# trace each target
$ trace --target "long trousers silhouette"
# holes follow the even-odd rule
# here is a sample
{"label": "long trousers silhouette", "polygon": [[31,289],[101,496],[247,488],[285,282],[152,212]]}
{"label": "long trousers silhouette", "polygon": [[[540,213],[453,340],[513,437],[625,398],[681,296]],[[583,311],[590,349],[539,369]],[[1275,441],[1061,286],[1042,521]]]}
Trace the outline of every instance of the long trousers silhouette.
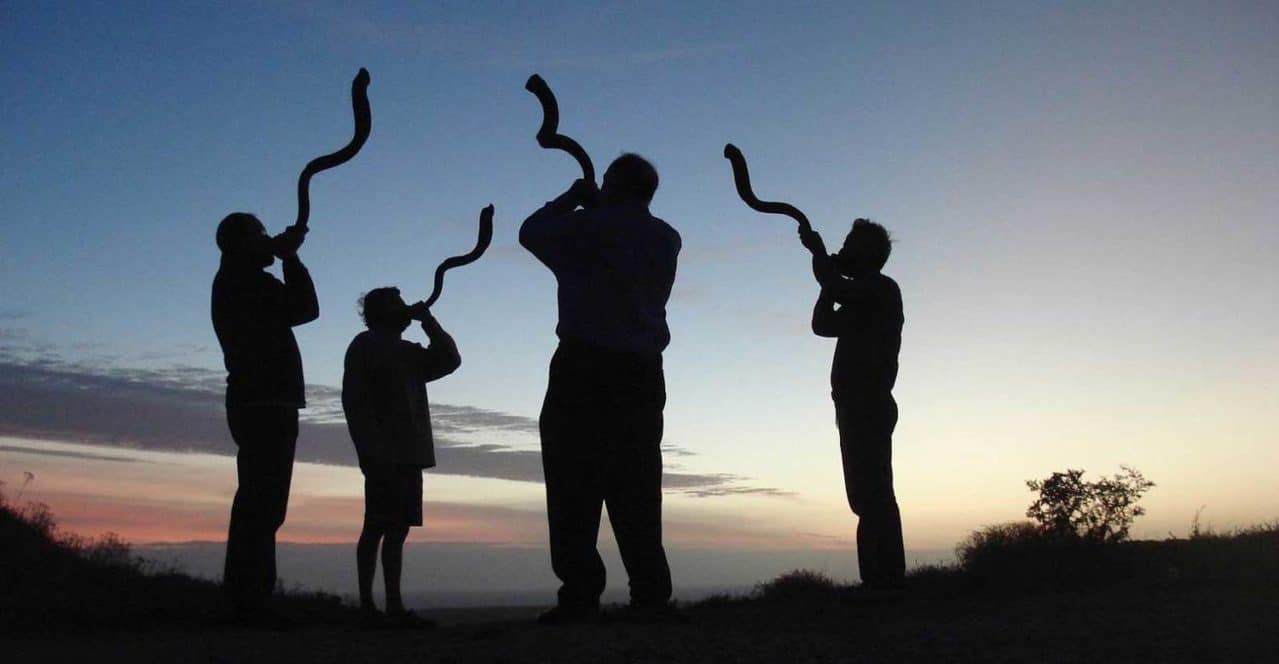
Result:
{"label": "long trousers silhouette", "polygon": [[276,583],[275,540],[276,532],[285,521],[298,429],[298,412],[296,408],[285,406],[248,406],[228,404],[227,414],[230,431],[238,449],[236,458],[238,485],[232,506],[224,570],[224,589],[236,605],[242,608],[252,608],[262,603],[270,596]]}
{"label": "long trousers silhouette", "polygon": [[859,518],[856,535],[859,569],[862,582],[869,586],[899,586],[904,578],[905,560],[900,511],[895,497],[892,468],[892,434],[899,416],[896,402],[888,392],[841,396],[835,403],[847,497],[851,509]]}
{"label": "long trousers silhouette", "polygon": [[617,353],[563,341],[552,358],[547,392],[540,418],[543,466],[546,484],[552,568],[562,583],[558,596],[559,605],[574,608],[596,607],[606,582],[606,570],[596,547],[602,506],[606,506],[630,584],[631,603],[637,605],[664,604],[672,595],[670,571],[661,539],[661,445],[665,391],[661,356]]}

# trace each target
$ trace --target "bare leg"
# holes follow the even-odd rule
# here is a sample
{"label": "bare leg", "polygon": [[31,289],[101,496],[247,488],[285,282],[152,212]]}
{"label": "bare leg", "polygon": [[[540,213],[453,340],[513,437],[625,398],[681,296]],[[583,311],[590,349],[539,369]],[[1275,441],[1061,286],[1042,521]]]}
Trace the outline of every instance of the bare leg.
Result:
{"label": "bare leg", "polygon": [[[376,569],[378,546],[384,535],[383,527],[370,523],[366,518],[357,545],[357,567],[359,582],[360,605],[362,609],[376,609],[372,593],[373,582]],[[389,582],[389,567],[383,571]],[[396,573],[398,587],[399,566],[397,562]],[[390,544],[389,539],[383,549],[385,554],[386,547]]]}
{"label": "bare leg", "polygon": [[386,613],[401,613],[406,610],[401,597],[401,577],[403,553],[403,546],[409,530],[408,526],[395,526],[386,529],[383,541],[382,554],[383,570],[386,594]]}

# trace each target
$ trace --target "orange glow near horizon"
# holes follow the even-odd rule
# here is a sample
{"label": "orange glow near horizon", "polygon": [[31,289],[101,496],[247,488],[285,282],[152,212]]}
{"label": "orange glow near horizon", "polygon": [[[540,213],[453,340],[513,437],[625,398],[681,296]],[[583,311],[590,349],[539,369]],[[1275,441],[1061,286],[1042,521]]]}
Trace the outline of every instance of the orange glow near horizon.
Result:
{"label": "orange glow near horizon", "polygon": [[[138,545],[195,541],[223,541],[236,483],[234,457],[187,453],[150,452],[64,443],[6,438],[0,457],[0,479],[10,502],[46,504],[63,532],[90,538],[112,533]],[[856,520],[844,503],[837,473],[826,471],[807,494],[788,496],[735,496],[699,499],[668,491],[664,503],[664,539],[669,546],[690,549],[790,550],[852,550]],[[423,527],[411,530],[411,542],[484,544],[518,548],[547,546],[544,501],[541,484],[433,474],[428,472]],[[988,524],[1021,519],[1028,496],[1023,485],[1011,480],[997,485],[933,486],[930,492],[901,494],[908,550],[949,550],[972,530]],[[300,463],[295,468],[288,517],[278,540],[299,543],[354,543],[361,527],[363,506],[361,475],[356,468]],[[1206,494],[1184,479],[1157,476],[1159,484],[1144,503],[1150,511],[1134,526],[1134,538],[1162,538],[1171,533],[1186,533],[1200,505],[1209,505],[1201,522],[1222,531],[1267,520],[1267,514],[1249,502],[1229,503],[1226,488]],[[611,538],[605,514],[600,540],[605,545]],[[1254,515],[1223,521],[1218,514]],[[34,480],[23,486],[23,471],[34,474]]]}
{"label": "orange glow near horizon", "polygon": [[[112,532],[130,543],[145,544],[224,540],[236,481],[233,458],[210,455],[135,451],[39,441],[14,441],[31,452],[15,451],[17,445],[2,453],[8,467],[34,473],[35,478],[27,487],[10,481],[8,499],[18,503],[44,503],[64,533],[96,538]],[[546,525],[541,485],[428,474],[423,527],[412,530],[410,541],[485,544],[518,547],[546,546]],[[671,545],[688,548],[726,547],[759,550],[801,548],[850,548],[852,535],[780,530],[774,527],[778,499],[743,497],[715,499],[714,508],[706,500],[673,495],[666,500],[665,540]],[[358,469],[305,463],[295,465],[288,517],[278,540],[299,543],[350,543],[358,537],[363,513],[362,485]],[[785,499],[785,508],[804,513],[800,521],[812,520],[812,506]],[[745,523],[740,516],[742,506],[757,506],[759,518]],[[99,454],[113,459],[80,458],[42,454],[41,449],[64,454]],[[606,514],[601,539],[610,538]],[[498,496],[497,503],[485,498],[474,501],[477,496]]]}

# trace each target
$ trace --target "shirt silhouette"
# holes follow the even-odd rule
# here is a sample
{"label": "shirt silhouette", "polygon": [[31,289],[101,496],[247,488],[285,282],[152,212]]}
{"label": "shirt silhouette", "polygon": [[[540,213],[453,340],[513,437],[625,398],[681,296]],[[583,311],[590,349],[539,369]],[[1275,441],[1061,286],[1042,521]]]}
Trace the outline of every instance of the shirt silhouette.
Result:
{"label": "shirt silhouette", "polygon": [[559,321],[556,330],[558,338],[578,341],[613,350],[650,353],[663,351],[671,340],[665,310],[674,281],[677,257],[681,246],[680,235],[664,221],[653,216],[644,207],[621,205],[575,210],[571,202],[562,197],[545,205],[526,220],[520,231],[520,243],[556,275]]}
{"label": "shirt silhouette", "polygon": [[366,330],[357,335],[349,345],[344,363],[342,402],[350,434],[362,466],[377,462],[411,465],[423,470],[436,465],[426,383],[450,374],[460,366],[460,357],[451,339],[433,339],[429,348],[385,333]]}

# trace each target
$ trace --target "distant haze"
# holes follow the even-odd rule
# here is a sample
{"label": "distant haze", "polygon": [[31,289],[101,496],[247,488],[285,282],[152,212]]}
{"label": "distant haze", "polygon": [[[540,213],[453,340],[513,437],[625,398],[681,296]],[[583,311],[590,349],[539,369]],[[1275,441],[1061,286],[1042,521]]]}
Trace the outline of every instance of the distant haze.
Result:
{"label": "distant haze", "polygon": [[[546,549],[491,546],[414,543],[405,547],[405,591],[409,604],[423,608],[551,604],[558,584],[549,571]],[[757,584],[798,568],[822,572],[841,582],[857,581],[855,552],[846,550],[755,551],[672,548],[667,551],[676,577],[676,599],[690,601],[721,593],[740,594],[750,592]],[[354,595],[354,546],[329,544],[285,544],[278,551],[283,587],[325,591],[341,595]],[[193,542],[169,545],[158,544],[139,547],[135,553],[163,565],[170,565],[203,578],[220,579],[224,544],[220,542]],[[610,571],[609,586],[603,600],[607,602],[626,602],[625,573],[614,546],[604,546],[601,552]],[[952,561],[953,557],[949,551],[911,551],[906,555],[911,566]],[[380,576],[376,585],[381,593]]]}

